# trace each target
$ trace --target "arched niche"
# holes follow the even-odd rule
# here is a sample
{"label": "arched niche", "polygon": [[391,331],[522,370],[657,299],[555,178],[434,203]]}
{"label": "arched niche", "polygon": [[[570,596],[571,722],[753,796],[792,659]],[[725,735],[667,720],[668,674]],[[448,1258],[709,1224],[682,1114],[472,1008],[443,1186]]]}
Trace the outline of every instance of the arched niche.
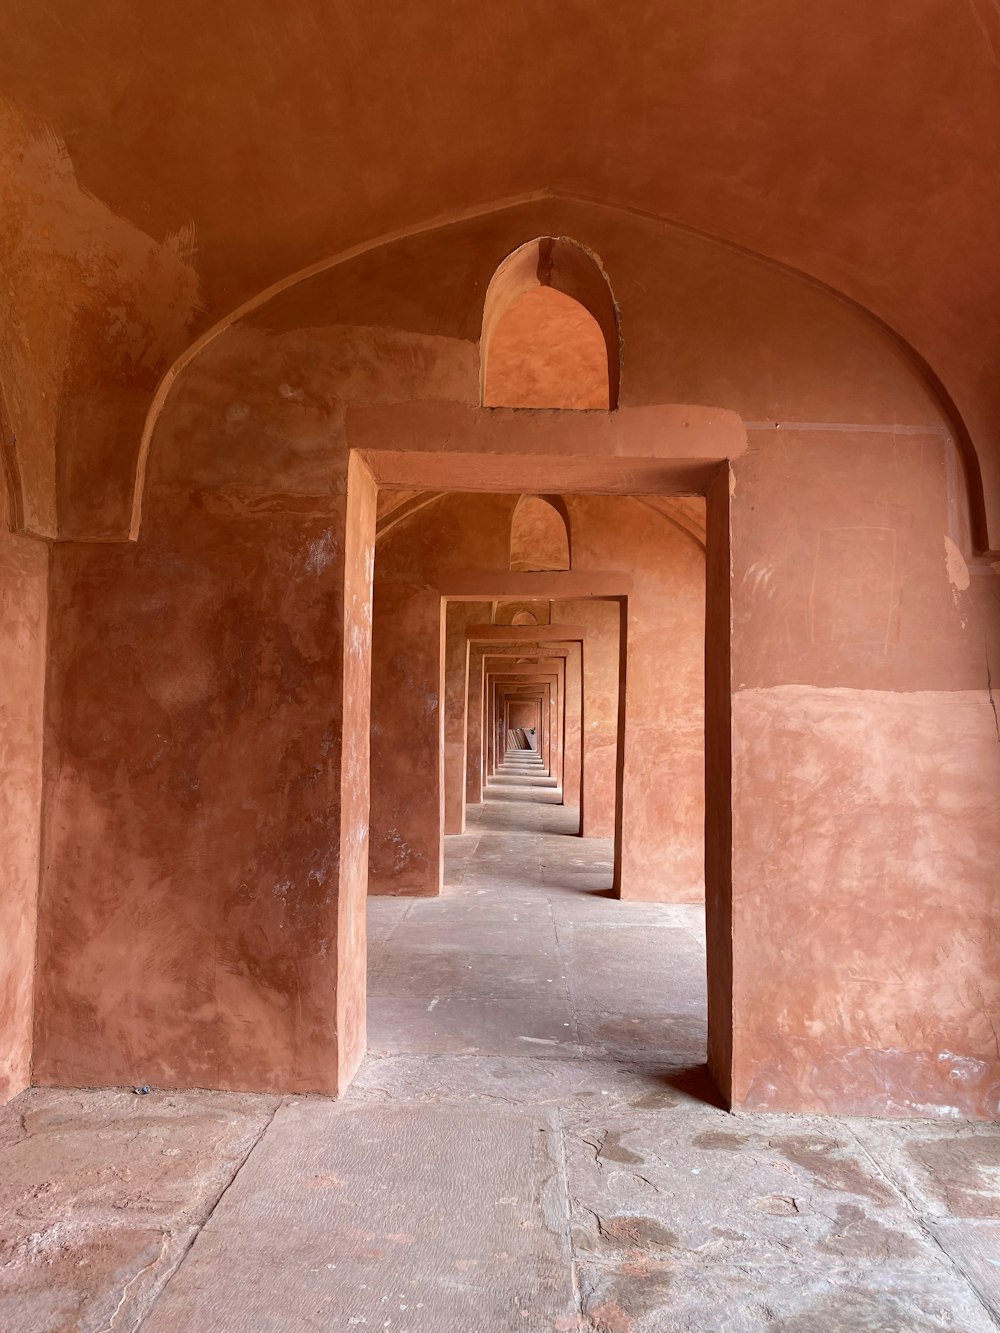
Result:
{"label": "arched niche", "polygon": [[[551,622],[550,603],[546,600],[518,600],[497,602],[494,606],[492,622],[497,625],[533,624],[545,625]],[[524,622],[516,621],[515,617],[522,613],[530,615],[532,619]]]}
{"label": "arched niche", "polygon": [[513,571],[568,571],[571,567],[571,561],[568,516],[559,498],[531,495],[521,497],[514,511],[511,522],[509,567]]}
{"label": "arched niche", "polygon": [[481,400],[484,406],[609,410],[617,406],[620,380],[620,334],[617,308],[606,275],[595,257],[576,242],[564,237],[539,237],[516,249],[497,269],[486,293],[480,348]]}
{"label": "arched niche", "polygon": [[530,611],[522,609],[514,613],[510,623],[513,626],[519,626],[538,625],[537,617]]}

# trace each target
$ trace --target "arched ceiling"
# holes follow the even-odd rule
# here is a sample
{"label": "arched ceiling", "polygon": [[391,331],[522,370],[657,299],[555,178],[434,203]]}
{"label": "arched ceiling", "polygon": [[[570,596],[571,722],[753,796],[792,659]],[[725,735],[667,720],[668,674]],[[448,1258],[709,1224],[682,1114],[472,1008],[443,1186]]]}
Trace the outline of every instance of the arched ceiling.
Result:
{"label": "arched ceiling", "polygon": [[[890,324],[924,356],[952,394],[974,437],[996,437],[1000,423],[1000,12],[991,0],[704,0],[641,0],[624,7],[588,0],[541,6],[533,0],[498,0],[490,6],[261,0],[147,1],[9,0],[0,15],[0,90],[17,112],[17,127],[0,146],[5,182],[20,181],[18,202],[0,223],[8,290],[0,293],[8,330],[51,305],[52,324],[60,321],[58,278],[26,276],[25,228],[47,226],[32,255],[76,230],[83,263],[113,219],[150,244],[129,260],[138,275],[157,264],[157,298],[144,314],[121,314],[133,344],[114,373],[155,379],[186,342],[263,288],[352,244],[504,198],[542,190],[607,201],[707,232],[801,270],[847,294]],[[62,191],[44,216],[32,211],[45,191]],[[81,281],[101,288],[101,264],[93,263]]]}

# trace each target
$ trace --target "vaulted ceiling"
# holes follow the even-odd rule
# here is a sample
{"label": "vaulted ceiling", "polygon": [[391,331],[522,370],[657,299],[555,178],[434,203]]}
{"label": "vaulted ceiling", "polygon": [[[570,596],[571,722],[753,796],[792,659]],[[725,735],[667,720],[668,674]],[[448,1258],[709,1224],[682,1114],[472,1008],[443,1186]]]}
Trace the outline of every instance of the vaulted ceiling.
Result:
{"label": "vaulted ceiling", "polygon": [[[86,337],[116,366],[110,382],[155,381],[192,338],[257,292],[354,244],[505,199],[545,191],[599,200],[712,234],[806,273],[861,303],[909,342],[947,386],[974,439],[993,449],[1000,436],[1000,12],[993,0],[637,0],[617,7],[602,0],[497,0],[492,4],[258,0],[8,0],[0,15],[0,164],[7,206],[0,220],[0,332],[9,345],[60,360],[34,398],[10,383],[23,359],[0,352],[0,373],[12,414],[36,415],[88,356]],[[63,280],[77,282],[95,316],[61,333]],[[132,257],[124,295],[121,265],[102,262],[109,234]],[[117,308],[128,355],[108,347]]]}

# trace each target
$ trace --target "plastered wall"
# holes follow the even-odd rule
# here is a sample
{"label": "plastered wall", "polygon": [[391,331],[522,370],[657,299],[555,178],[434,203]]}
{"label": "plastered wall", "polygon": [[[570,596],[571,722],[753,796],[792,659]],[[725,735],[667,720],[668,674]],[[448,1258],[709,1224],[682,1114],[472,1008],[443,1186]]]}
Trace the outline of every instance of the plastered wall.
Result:
{"label": "plastered wall", "polygon": [[733,890],[735,1097],[741,1105],[787,1109],[851,1107],[871,1115],[997,1115],[1000,1086],[995,1024],[1000,1002],[1000,955],[996,926],[1000,831],[1000,732],[987,684],[1000,653],[996,575],[987,567],[966,565],[949,535],[947,457],[939,438],[918,436],[887,442],[855,435],[780,433],[733,468],[732,523],[733,613]]}
{"label": "plastered wall", "polygon": [[6,489],[0,481],[0,1103],[23,1089],[30,1082],[32,1013],[41,817],[41,792],[46,634],[48,551],[42,542],[12,534],[9,527]]}
{"label": "plastered wall", "polygon": [[[573,235],[601,255],[623,315],[623,404],[704,403],[740,413],[750,445],[732,471],[732,667],[722,686],[733,712],[732,919],[716,911],[715,955],[733,954],[731,1081],[736,1102],[780,1109],[996,1114],[994,979],[997,742],[985,668],[997,635],[996,573],[968,558],[962,478],[948,420],[902,350],[854,307],[727,248],[598,208],[544,201],[395,242],[289,290],[208,346],[176,382],[153,433],[137,544],[57,546],[52,567],[46,757],[46,852],[41,891],[35,1070],[39,1081],[199,1083],[292,1090],[342,1087],[353,1059],[337,1055],[348,1020],[336,995],[358,995],[360,940],[335,915],[362,858],[360,769],[344,789],[344,753],[362,754],[369,723],[359,672],[367,638],[360,593],[344,608],[350,506],[346,483],[352,405],[431,400],[476,405],[478,320],[486,284],[502,256],[531,235]],[[342,844],[345,827],[355,840],[349,869]]]}

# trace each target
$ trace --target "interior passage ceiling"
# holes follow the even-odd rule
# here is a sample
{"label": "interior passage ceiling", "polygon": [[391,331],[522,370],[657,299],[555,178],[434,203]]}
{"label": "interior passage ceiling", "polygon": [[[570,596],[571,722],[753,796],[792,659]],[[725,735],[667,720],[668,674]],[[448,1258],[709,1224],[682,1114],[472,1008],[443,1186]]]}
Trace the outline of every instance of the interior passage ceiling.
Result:
{"label": "interior passage ceiling", "polygon": [[10,0],[0,21],[0,87],[64,139],[80,184],[155,238],[193,223],[206,312],[216,318],[271,282],[355,241],[520,191],[549,187],[628,202],[877,291],[937,286],[995,255],[1000,79],[1000,18],[989,0],[824,0],[805,6],[798,0],[662,0],[617,7],[590,0],[547,6],[524,0],[482,6],[264,0],[148,0],[144,3]]}
{"label": "interior passage ceiling", "polygon": [[49,1],[9,0],[0,16],[0,89],[34,127],[64,143],[78,186],[158,242],[180,231],[197,270],[199,307],[188,331],[191,337],[264,288],[353,244],[510,197],[547,189],[636,209],[715,235],[800,269],[863,303],[913,343],[958,395],[997,406],[1000,341],[1000,12],[990,0],[704,0],[646,0],[619,7],[592,0],[542,6],[533,0],[499,0],[491,6],[260,0]]}

